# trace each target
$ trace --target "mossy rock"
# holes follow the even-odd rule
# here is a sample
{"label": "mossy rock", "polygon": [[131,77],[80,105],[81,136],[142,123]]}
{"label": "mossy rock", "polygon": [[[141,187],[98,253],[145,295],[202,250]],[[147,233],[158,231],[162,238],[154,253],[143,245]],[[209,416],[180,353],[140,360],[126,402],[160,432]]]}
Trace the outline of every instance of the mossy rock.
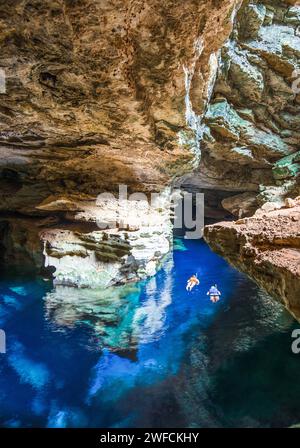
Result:
{"label": "mossy rock", "polygon": [[115,254],[111,253],[96,251],[95,252],[95,256],[97,260],[98,261],[106,263],[111,263],[120,262],[120,257]]}
{"label": "mossy rock", "polygon": [[277,162],[275,164],[273,168],[273,175],[276,180],[284,179],[288,178],[295,177],[299,174],[300,170],[300,163],[299,165],[300,157],[300,151],[297,152],[281,159]]}
{"label": "mossy rock", "polygon": [[75,256],[83,258],[85,258],[89,255],[88,254],[86,251],[82,250],[58,251],[54,249],[48,249],[47,251],[47,255],[54,258],[60,259],[65,257],[68,256],[74,257]]}

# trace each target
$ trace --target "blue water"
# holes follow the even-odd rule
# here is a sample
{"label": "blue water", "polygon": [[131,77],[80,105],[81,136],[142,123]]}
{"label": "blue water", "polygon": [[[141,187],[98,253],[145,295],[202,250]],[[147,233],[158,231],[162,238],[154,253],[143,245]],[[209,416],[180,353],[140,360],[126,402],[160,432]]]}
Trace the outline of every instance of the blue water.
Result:
{"label": "blue water", "polygon": [[[103,292],[68,288],[52,289],[51,283],[32,278],[16,276],[2,277],[0,284],[0,328],[5,330],[7,338],[7,353],[0,356],[0,425],[7,427],[257,427],[288,426],[300,422],[300,391],[299,380],[300,356],[291,352],[291,333],[298,325],[282,307],[267,296],[252,282],[211,251],[203,241],[188,241],[177,239],[175,250],[155,277],[141,283],[107,290]],[[222,292],[222,299],[216,304],[211,303],[206,293],[214,282]],[[186,279],[196,271],[201,281],[200,286],[189,293],[185,290]]]}

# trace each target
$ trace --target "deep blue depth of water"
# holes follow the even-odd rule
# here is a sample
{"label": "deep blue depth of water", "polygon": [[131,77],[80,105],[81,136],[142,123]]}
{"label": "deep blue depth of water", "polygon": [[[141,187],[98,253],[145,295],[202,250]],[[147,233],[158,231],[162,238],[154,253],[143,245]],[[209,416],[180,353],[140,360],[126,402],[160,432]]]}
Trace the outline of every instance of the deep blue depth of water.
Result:
{"label": "deep blue depth of water", "polygon": [[[0,282],[0,327],[7,332],[7,354],[0,354],[0,425],[7,427],[250,427],[288,426],[300,422],[300,391],[299,380],[300,356],[291,352],[291,331],[299,326],[279,305],[265,295],[257,286],[211,251],[203,241],[187,241],[177,239],[174,253],[155,277],[139,284],[109,289],[104,292],[63,288],[52,289],[51,284],[42,280],[18,277],[2,278]],[[211,303],[206,292],[215,282],[222,292],[222,299],[216,304]],[[202,283],[190,293],[185,291],[186,279],[196,271]]]}

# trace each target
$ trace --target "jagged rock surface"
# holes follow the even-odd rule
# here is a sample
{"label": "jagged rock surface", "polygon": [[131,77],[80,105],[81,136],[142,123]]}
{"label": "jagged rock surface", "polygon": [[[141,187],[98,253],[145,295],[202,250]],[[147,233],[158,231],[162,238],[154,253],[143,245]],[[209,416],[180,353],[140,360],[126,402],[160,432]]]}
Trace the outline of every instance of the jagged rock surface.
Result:
{"label": "jagged rock surface", "polygon": [[[277,201],[287,195],[299,196],[300,91],[299,87],[300,47],[300,6],[296,2],[258,1],[245,0],[238,11],[233,32],[220,51],[218,73],[210,102],[202,120],[203,139],[201,143],[202,154],[201,163],[196,173],[187,176],[183,183],[205,191],[209,188],[229,192],[228,196],[244,193],[257,194],[259,205],[270,200],[269,188],[262,190],[262,186],[271,186],[283,187],[270,199]],[[230,205],[229,211],[234,211]]]}
{"label": "jagged rock surface", "polygon": [[296,200],[287,200],[286,208],[265,212],[259,209],[255,215],[249,218],[244,218],[235,222],[223,222],[205,227],[204,236],[211,247],[239,269],[243,271],[252,278],[269,293],[283,303],[293,315],[300,320],[300,197]]}
{"label": "jagged rock surface", "polygon": [[[72,1],[68,0],[34,1],[15,0],[0,4],[0,39],[2,48],[0,63],[6,74],[6,94],[1,94],[0,153],[0,210],[16,210],[30,214],[38,212],[33,208],[50,194],[83,193],[95,195],[103,191],[113,191],[121,182],[137,190],[156,190],[169,183],[177,175],[192,168],[193,154],[190,150],[194,143],[192,134],[186,126],[186,94],[190,96],[190,102],[203,109],[207,93],[207,85],[209,78],[208,61],[211,54],[216,51],[227,37],[232,27],[231,12],[235,0],[217,1],[200,1],[188,0],[182,3],[172,0],[163,1],[157,0],[112,0],[101,2],[94,0]],[[190,84],[188,93],[184,66],[189,74]],[[214,33],[217,22],[218,36]]]}
{"label": "jagged rock surface", "polygon": [[[131,191],[161,191],[178,175],[191,170],[196,160],[197,140],[187,124],[187,111],[193,116],[193,108],[203,112],[207,100],[211,73],[209,63],[211,55],[219,49],[231,31],[235,0],[187,0],[181,3],[174,0],[106,0],[101,2],[94,0],[14,0],[0,4],[0,36],[1,48],[0,65],[6,76],[6,92],[0,94],[0,212],[4,213],[0,230],[5,236],[2,253],[7,261],[26,262],[25,252],[28,248],[28,261],[40,264],[42,245],[40,239],[33,245],[33,238],[44,230],[60,253],[60,258],[55,257],[47,239],[46,250],[52,251],[52,257],[46,259],[58,269],[57,277],[72,283],[65,267],[80,260],[87,268],[87,260],[104,250],[102,260],[107,256],[96,228],[90,229],[90,225],[98,220],[95,203],[98,193],[117,191],[119,184],[126,184]],[[153,273],[168,246],[170,225],[161,243],[154,231],[160,232],[160,225],[152,227],[147,223],[149,239],[143,238],[144,254],[132,258],[139,259],[139,268],[133,268],[132,277],[144,267],[146,272]],[[55,242],[61,241],[60,232],[64,232],[67,244],[76,244],[73,230],[68,228],[74,224],[77,232],[83,235],[95,232],[96,251],[77,259],[75,254],[63,256],[64,248]],[[126,277],[115,273],[107,279],[113,283]],[[116,228],[116,238],[124,239],[124,231]],[[35,217],[37,221],[23,220],[24,216]],[[85,253],[85,249],[76,248],[76,255]],[[13,248],[14,241],[21,250],[19,254]],[[33,246],[40,252],[33,257]],[[109,272],[112,260],[106,262]],[[19,219],[12,223],[15,212]]]}
{"label": "jagged rock surface", "polygon": [[256,280],[258,284],[283,303],[296,317],[300,319],[300,240],[299,203],[293,199],[299,195],[300,93],[299,84],[300,50],[300,7],[297,2],[257,1],[245,0],[238,12],[235,26],[230,38],[221,49],[219,70],[212,96],[203,120],[202,158],[198,173],[188,176],[185,182],[205,192],[208,184],[210,195],[214,185],[216,190],[228,192],[228,196],[223,198],[219,205],[236,217],[251,217],[233,222],[221,222],[205,229],[205,238],[209,245],[235,266]]}

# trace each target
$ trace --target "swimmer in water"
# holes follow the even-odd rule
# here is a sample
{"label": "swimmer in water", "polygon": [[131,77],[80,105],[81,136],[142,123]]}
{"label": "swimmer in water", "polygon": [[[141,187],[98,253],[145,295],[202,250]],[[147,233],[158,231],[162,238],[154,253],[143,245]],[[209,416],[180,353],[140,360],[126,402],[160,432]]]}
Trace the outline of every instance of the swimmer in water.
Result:
{"label": "swimmer in water", "polygon": [[188,280],[187,282],[186,289],[187,291],[191,291],[194,287],[194,286],[198,286],[200,283],[199,279],[197,277],[197,273],[196,275],[192,275]]}
{"label": "swimmer in water", "polygon": [[215,286],[211,286],[211,287],[207,293],[210,297],[210,300],[214,303],[218,302],[220,298],[221,294],[222,293],[218,290],[217,285],[213,285]]}

